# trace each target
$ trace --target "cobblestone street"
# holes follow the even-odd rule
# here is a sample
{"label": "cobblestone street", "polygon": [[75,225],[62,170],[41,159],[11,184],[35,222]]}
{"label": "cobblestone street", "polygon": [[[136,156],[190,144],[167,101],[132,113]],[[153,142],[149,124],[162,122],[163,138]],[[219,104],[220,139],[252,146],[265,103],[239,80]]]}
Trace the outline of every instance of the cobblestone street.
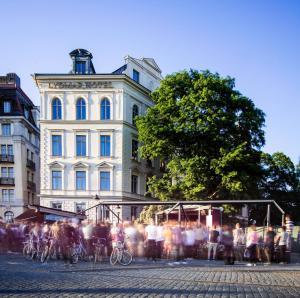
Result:
{"label": "cobblestone street", "polygon": [[164,261],[153,263],[138,260],[128,267],[116,266],[112,267],[107,263],[100,264],[82,263],[66,267],[62,262],[52,262],[45,264],[24,260],[21,255],[0,255],[0,297],[7,297],[143,297],[279,297],[300,297],[300,265],[273,265],[268,267],[260,265],[250,268],[242,264],[229,267],[224,266],[223,262],[189,261],[184,265],[170,265]]}

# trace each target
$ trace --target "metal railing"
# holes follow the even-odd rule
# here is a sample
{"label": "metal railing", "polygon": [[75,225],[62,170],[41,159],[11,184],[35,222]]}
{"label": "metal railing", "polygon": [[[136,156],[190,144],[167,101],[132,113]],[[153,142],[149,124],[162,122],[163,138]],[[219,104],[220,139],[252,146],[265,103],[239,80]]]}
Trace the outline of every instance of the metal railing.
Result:
{"label": "metal railing", "polygon": [[34,192],[36,191],[36,184],[35,183],[31,181],[27,181],[27,189],[28,189]]}
{"label": "metal railing", "polygon": [[0,177],[0,185],[15,185],[15,179],[11,177]]}
{"label": "metal railing", "polygon": [[27,160],[27,164],[26,164],[28,168],[32,169],[30,170],[35,170],[35,164],[32,160],[28,159]]}
{"label": "metal railing", "polygon": [[13,163],[14,161],[14,155],[4,154],[0,154],[0,162],[4,162]]}

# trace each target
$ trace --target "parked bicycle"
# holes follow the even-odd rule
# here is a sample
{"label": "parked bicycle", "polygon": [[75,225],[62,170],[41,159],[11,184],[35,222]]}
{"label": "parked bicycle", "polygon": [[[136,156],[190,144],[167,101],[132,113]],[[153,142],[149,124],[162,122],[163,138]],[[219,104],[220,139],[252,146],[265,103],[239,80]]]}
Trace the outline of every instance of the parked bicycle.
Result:
{"label": "parked bicycle", "polygon": [[105,257],[106,239],[104,238],[95,238],[97,239],[95,243],[93,244],[95,248],[94,251],[94,262],[96,263],[99,262],[97,261],[102,262],[104,257]]}
{"label": "parked bicycle", "polygon": [[118,263],[124,266],[131,264],[133,258],[131,253],[126,249],[125,244],[124,242],[118,241],[117,241],[113,249],[110,257],[110,261],[111,265],[116,265],[114,264]]}

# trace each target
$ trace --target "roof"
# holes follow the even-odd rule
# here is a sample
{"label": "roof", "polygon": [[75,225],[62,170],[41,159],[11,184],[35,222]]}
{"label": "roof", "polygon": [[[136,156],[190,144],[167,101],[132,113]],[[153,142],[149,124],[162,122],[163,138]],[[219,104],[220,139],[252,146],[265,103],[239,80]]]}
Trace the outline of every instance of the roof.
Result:
{"label": "roof", "polygon": [[80,219],[86,219],[86,216],[81,214],[71,212],[57,209],[53,208],[46,207],[38,205],[29,205],[28,208],[33,210],[36,212],[38,212],[50,214],[57,215],[65,217],[76,217]]}
{"label": "roof", "polygon": [[77,48],[79,49],[76,49],[70,52],[69,55],[72,57],[90,57],[91,59],[93,58],[92,53],[91,54],[88,50]]}

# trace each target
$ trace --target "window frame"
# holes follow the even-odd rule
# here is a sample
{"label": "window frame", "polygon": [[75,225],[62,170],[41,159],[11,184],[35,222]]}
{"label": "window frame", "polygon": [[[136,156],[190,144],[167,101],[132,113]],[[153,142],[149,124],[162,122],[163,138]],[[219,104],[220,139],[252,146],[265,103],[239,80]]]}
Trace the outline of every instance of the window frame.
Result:
{"label": "window frame", "polygon": [[86,120],[87,110],[86,100],[82,97],[79,97],[76,102],[76,120]]}
{"label": "window frame", "polygon": [[[62,182],[63,172],[62,170],[54,169],[52,170],[51,171],[51,186],[52,190],[62,190],[62,184],[63,184]],[[54,177],[53,173],[60,173],[60,177]],[[54,179],[54,178],[59,180],[56,181],[59,183],[53,183]],[[54,185],[58,185],[58,187],[54,187]],[[60,183],[59,181],[60,178]]]}
{"label": "window frame", "polygon": [[[10,100],[7,100],[3,102],[3,113],[7,114],[11,113],[12,109],[12,105]],[[8,111],[7,108],[7,107],[9,107]]]}
{"label": "window frame", "polygon": [[100,120],[111,120],[111,104],[110,100],[106,97],[105,97],[101,99],[100,104]]}
{"label": "window frame", "polygon": [[[99,175],[100,179],[99,185],[100,191],[110,191],[111,189],[111,171],[107,170],[100,170],[100,171]],[[107,174],[108,176],[109,177],[105,177],[101,175],[103,174]],[[106,183],[104,184],[103,184],[101,183]],[[109,184],[105,184],[107,183]],[[108,179],[108,182],[107,181]]]}
{"label": "window frame", "polygon": [[[87,190],[87,171],[83,170],[76,170],[75,173],[75,187],[77,191],[83,191]],[[84,184],[81,189],[81,187],[79,187],[79,182],[78,184],[79,179],[83,179],[83,177],[84,177]],[[77,176],[77,175],[80,173],[84,173],[84,175],[85,176],[80,177]]]}
{"label": "window frame", "polygon": [[52,99],[51,106],[51,119],[54,120],[62,120],[62,100],[57,97],[56,97]]}

